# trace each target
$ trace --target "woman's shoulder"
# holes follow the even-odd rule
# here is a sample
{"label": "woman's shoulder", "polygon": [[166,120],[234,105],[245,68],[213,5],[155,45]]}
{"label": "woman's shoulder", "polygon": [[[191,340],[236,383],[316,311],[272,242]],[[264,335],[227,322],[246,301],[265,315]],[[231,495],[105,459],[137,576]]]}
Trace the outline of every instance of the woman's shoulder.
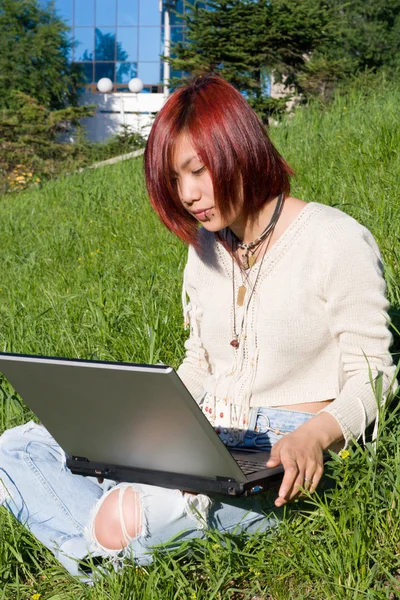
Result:
{"label": "woman's shoulder", "polygon": [[187,266],[191,271],[207,266],[217,267],[220,261],[220,258],[218,250],[218,241],[215,234],[201,227],[198,231],[197,237],[195,245],[189,245]]}
{"label": "woman's shoulder", "polygon": [[315,229],[317,235],[322,236],[326,241],[331,240],[343,241],[349,238],[361,238],[370,240],[374,240],[373,236],[370,230],[356,219],[339,208],[316,202],[310,202],[306,204],[304,212],[308,211],[308,215],[314,218],[310,219],[312,227]]}

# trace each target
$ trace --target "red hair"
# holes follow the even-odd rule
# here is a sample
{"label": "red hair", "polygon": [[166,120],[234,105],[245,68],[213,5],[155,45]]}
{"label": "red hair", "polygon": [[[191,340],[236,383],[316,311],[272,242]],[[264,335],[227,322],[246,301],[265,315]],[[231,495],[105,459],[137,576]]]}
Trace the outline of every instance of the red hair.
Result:
{"label": "red hair", "polygon": [[290,190],[289,178],[293,173],[271,142],[261,122],[242,95],[231,85],[219,76],[208,75],[192,79],[188,85],[175,91],[157,115],[149,136],[144,157],[147,190],[153,207],[166,227],[184,241],[196,245],[198,222],[183,206],[171,177],[174,146],[181,133],[188,134],[202,162],[206,166],[213,184],[215,203],[223,217],[228,215],[232,207],[238,206],[244,197],[244,217],[254,217],[265,203],[282,193],[287,196]]}

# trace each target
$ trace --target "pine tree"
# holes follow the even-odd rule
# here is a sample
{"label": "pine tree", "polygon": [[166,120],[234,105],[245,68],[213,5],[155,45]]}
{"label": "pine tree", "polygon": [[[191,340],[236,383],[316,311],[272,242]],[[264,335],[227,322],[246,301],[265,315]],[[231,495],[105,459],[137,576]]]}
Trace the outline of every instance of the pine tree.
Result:
{"label": "pine tree", "polygon": [[37,0],[0,0],[0,107],[8,107],[12,101],[11,90],[18,90],[35,98],[42,104],[49,108],[60,108],[74,101],[76,88],[79,78],[79,73],[69,60],[70,44],[67,35],[68,28],[63,21],[57,18],[51,5],[46,9],[41,7]]}
{"label": "pine tree", "polygon": [[[294,82],[294,74],[305,64],[309,55],[326,40],[329,28],[329,11],[326,5],[320,0],[209,0],[207,9],[195,4],[185,13],[186,41],[173,46],[173,57],[171,61],[173,69],[185,71],[190,75],[213,71],[219,73],[246,95],[250,103],[264,120],[275,110],[284,108],[284,101],[272,101],[268,96],[269,75],[274,73],[288,83]],[[173,80],[171,85],[179,85],[183,80]]]}

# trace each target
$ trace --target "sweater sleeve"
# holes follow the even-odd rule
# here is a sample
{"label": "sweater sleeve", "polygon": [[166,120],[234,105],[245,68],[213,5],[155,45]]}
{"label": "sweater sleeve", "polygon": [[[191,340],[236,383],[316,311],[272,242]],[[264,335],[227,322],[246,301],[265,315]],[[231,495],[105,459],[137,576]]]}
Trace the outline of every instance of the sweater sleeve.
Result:
{"label": "sweater sleeve", "polygon": [[383,277],[383,268],[378,247],[371,233],[356,221],[347,217],[336,219],[324,233],[324,239],[322,243],[321,264],[323,284],[323,295],[330,331],[339,348],[342,374],[342,386],[337,398],[322,412],[327,412],[336,418],[343,432],[346,446],[351,439],[357,439],[362,435],[366,428],[377,416],[378,406],[374,391],[370,381],[370,370],[373,381],[379,373],[383,373],[383,394],[387,394],[393,379],[395,370],[389,350],[392,339],[388,326],[389,320],[387,312],[389,304],[385,296],[386,287]]}
{"label": "sweater sleeve", "polygon": [[182,299],[184,314],[185,327],[189,327],[189,337],[185,343],[186,354],[184,359],[177,371],[179,376],[197,402],[200,401],[204,394],[204,379],[209,376],[211,371],[206,351],[203,346],[200,338],[202,310],[197,297],[196,288],[196,264],[198,260],[195,249],[189,246],[188,260],[184,272],[184,277],[182,293]]}

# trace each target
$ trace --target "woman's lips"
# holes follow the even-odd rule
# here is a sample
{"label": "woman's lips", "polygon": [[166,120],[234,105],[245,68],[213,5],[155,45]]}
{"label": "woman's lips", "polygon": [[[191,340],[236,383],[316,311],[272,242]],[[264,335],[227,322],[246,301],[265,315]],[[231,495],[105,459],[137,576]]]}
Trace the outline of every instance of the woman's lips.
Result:
{"label": "woman's lips", "polygon": [[210,219],[212,208],[211,208],[200,211],[196,212],[195,211],[194,215],[198,220],[202,221],[206,221]]}

